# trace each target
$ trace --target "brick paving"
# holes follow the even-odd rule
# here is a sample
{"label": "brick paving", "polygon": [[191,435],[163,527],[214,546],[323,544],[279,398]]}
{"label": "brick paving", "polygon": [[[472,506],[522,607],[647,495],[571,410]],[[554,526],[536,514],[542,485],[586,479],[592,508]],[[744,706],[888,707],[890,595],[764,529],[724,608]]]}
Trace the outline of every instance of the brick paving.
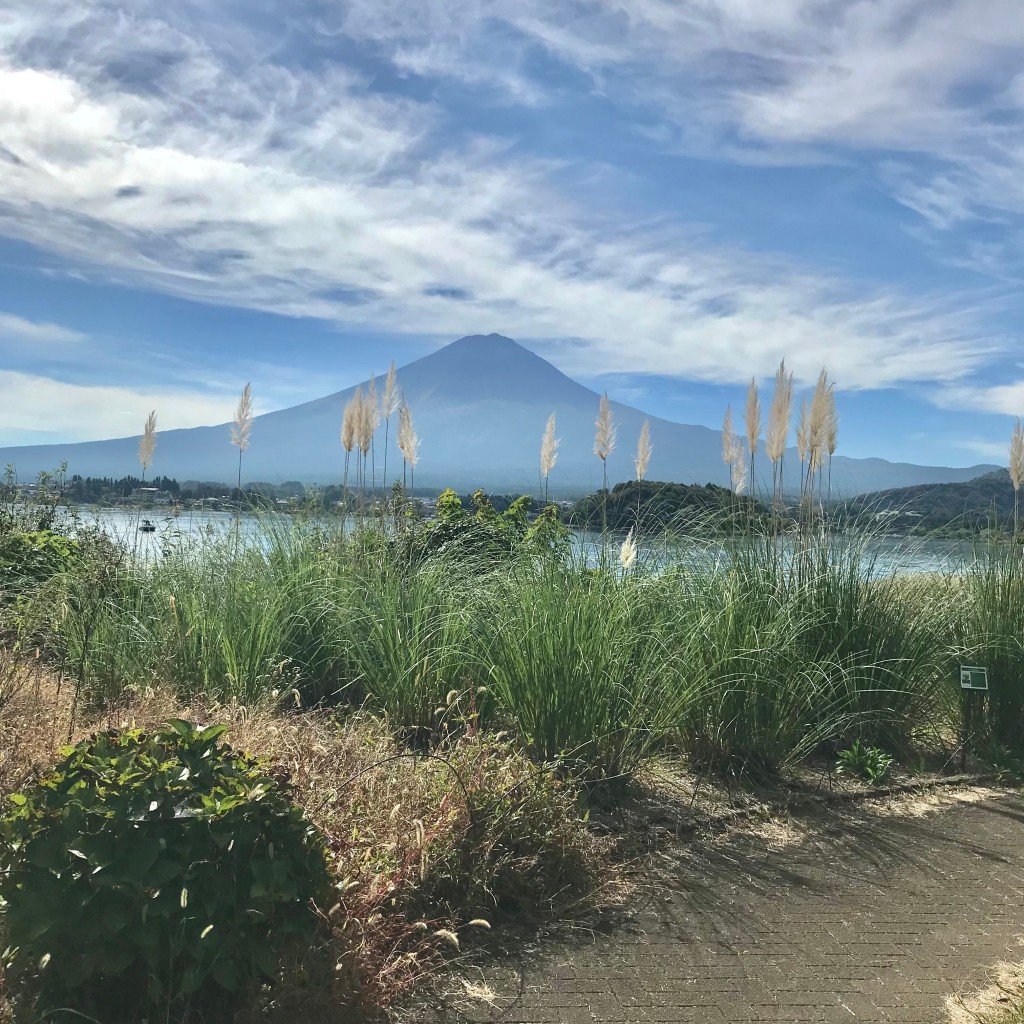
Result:
{"label": "brick paving", "polygon": [[708,1024],[740,1022],[901,1022],[907,1024],[943,1024],[945,996],[984,983],[993,964],[1024,955],[1024,796],[1006,791],[974,804],[959,804],[920,818],[885,818],[854,810],[813,820],[803,841],[774,850],[756,836],[737,833],[725,839],[681,845],[664,878],[610,934],[575,935],[568,943],[550,941],[472,977],[491,986],[497,997],[493,1006],[459,1001],[439,1010],[436,1020],[545,1024],[670,1022]]}

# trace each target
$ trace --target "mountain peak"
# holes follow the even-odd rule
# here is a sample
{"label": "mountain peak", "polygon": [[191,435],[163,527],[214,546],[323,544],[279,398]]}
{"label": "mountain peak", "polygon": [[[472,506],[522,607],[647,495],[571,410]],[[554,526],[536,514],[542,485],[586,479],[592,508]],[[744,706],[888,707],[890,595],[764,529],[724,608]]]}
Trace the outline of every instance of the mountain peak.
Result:
{"label": "mountain peak", "polygon": [[526,348],[507,336],[492,332],[487,335],[472,335],[463,337],[444,347],[449,350],[457,348],[486,347],[496,350],[504,349],[509,350],[518,350],[522,352],[530,352]]}
{"label": "mountain peak", "polygon": [[399,370],[399,380],[407,394],[420,393],[456,406],[473,395],[478,400],[504,400],[518,403],[540,401],[559,404],[574,400],[579,401],[590,393],[536,353],[512,339],[497,333],[472,335],[461,338]]}

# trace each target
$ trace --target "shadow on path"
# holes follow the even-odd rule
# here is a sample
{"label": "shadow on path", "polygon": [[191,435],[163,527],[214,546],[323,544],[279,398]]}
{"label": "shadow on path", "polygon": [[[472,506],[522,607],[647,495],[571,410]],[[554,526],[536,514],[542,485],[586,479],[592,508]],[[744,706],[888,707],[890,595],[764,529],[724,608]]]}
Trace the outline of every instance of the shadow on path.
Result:
{"label": "shadow on path", "polygon": [[632,1022],[865,1021],[942,1024],[944,997],[959,987],[982,982],[988,967],[1012,954],[1021,957],[1017,941],[1024,932],[1024,796],[1005,791],[982,802],[956,804],[921,817],[889,816],[852,806],[795,816],[773,842],[771,831],[737,831],[714,839],[672,843],[654,854],[625,915],[609,929],[563,929],[472,975],[493,993],[493,1004],[450,1000],[436,1010],[435,1021],[504,1021],[514,1024],[587,1021]]}

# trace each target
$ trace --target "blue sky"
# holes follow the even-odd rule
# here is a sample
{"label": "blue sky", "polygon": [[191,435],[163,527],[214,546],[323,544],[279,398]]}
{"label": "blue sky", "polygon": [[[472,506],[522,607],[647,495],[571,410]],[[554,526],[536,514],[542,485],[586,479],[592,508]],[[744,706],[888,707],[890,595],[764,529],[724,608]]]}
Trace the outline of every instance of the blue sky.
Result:
{"label": "blue sky", "polygon": [[578,379],[660,416],[716,426],[752,374],[767,381],[783,356],[805,384],[825,365],[838,386],[842,453],[954,465],[1003,461],[1013,417],[1024,412],[1024,24],[1018,0],[402,0],[175,0],[5,0],[0,18],[0,445],[135,434],[154,406],[162,428],[226,421],[243,382],[252,380],[258,412],[321,396],[470,333],[501,332],[520,340]]}

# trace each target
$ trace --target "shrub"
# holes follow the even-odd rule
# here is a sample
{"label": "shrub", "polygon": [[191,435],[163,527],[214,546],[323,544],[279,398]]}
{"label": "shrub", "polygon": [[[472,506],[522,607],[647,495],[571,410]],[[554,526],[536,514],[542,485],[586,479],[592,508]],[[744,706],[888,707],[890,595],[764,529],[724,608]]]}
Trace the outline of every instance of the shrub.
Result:
{"label": "shrub", "polygon": [[73,540],[47,530],[32,532],[13,532],[0,534],[0,590],[15,593],[22,592],[58,574],[74,567],[79,557],[79,545]]}
{"label": "shrub", "polygon": [[838,753],[837,768],[840,772],[853,775],[872,784],[883,782],[888,775],[894,758],[880,748],[864,744],[857,739],[849,748]]}
{"label": "shrub", "polygon": [[436,519],[421,529],[409,532],[405,541],[414,560],[421,560],[436,555],[500,561],[519,550],[559,553],[568,551],[569,530],[560,522],[557,507],[549,505],[543,507],[531,524],[529,516],[533,499],[523,495],[511,502],[500,512],[486,493],[479,489],[470,496],[474,511],[469,513],[453,490],[448,489],[438,497],[436,509]]}
{"label": "shrub", "polygon": [[34,483],[26,487],[20,486],[13,465],[8,465],[0,476],[0,534],[24,532],[28,533],[49,531],[66,532],[75,521],[74,513],[64,502],[66,464],[53,471],[43,471],[38,474]]}
{"label": "shrub", "polygon": [[143,1019],[147,1009],[187,1020],[190,1011],[214,1009],[258,979],[274,979],[286,945],[314,930],[317,920],[308,903],[328,889],[324,842],[291,799],[288,785],[273,777],[263,763],[217,742],[225,727],[200,729],[175,718],[151,733],[137,730],[103,732],[65,751],[53,774],[25,793],[11,796],[12,808],[0,822],[0,896],[5,901],[9,947],[4,958],[13,976],[46,1008],[69,1005],[100,1016],[105,1023]]}
{"label": "shrub", "polygon": [[468,812],[465,825],[436,842],[422,881],[420,898],[434,907],[443,902],[454,913],[539,912],[585,900],[598,887],[598,842],[589,833],[580,812],[578,787],[570,777],[560,777],[549,766],[537,766],[510,742],[483,734],[463,740],[449,752],[450,763],[461,784],[455,788],[448,779],[446,796],[454,794],[456,808],[463,802]]}

